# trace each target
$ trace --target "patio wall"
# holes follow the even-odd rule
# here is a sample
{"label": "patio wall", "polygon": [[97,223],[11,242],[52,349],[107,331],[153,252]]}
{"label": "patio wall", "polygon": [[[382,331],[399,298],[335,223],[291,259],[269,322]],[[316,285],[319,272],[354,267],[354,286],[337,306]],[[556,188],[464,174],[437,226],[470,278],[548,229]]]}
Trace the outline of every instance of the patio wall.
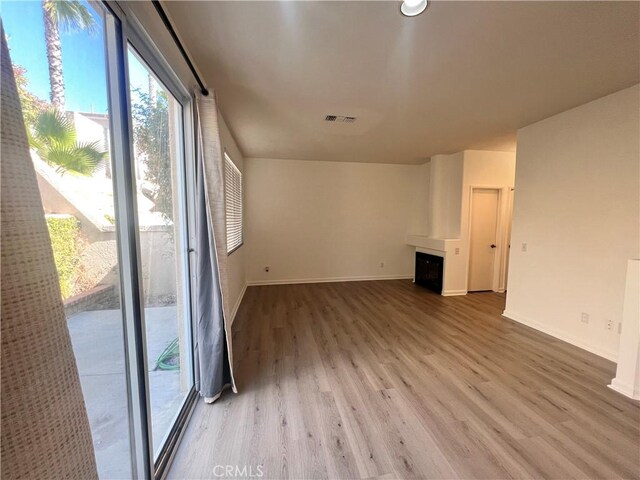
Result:
{"label": "patio wall", "polygon": [[[117,247],[115,226],[99,227],[82,214],[79,210],[42,177],[38,174],[38,181],[45,212],[45,214],[67,214],[76,217],[80,223],[80,230],[82,235],[81,264],[83,271],[83,292],[97,286],[119,286],[119,277],[117,269]],[[173,249],[173,232],[171,227],[158,225],[144,228],[140,232],[140,247],[142,266],[142,275],[147,305],[163,305],[174,303],[176,296],[175,255]]]}

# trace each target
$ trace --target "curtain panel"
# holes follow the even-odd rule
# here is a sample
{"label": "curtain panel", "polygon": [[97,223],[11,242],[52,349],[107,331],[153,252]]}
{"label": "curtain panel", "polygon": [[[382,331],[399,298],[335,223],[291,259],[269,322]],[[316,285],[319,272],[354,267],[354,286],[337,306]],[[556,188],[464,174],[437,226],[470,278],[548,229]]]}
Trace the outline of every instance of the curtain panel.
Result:
{"label": "curtain panel", "polygon": [[1,365],[1,461],[3,478],[45,479],[58,478],[85,480],[97,478],[92,438],[74,355],[62,303],[58,279],[35,171],[30,155],[22,113],[4,32],[0,26],[1,48],[1,139],[2,157],[0,170],[1,184],[1,342],[2,346]]}
{"label": "curtain panel", "polygon": [[198,93],[196,97],[197,131],[196,200],[196,328],[197,388],[208,404],[215,401],[221,394],[225,387],[229,386],[237,393],[233,372],[233,363],[230,326],[228,322],[230,308],[228,304],[227,259],[225,220],[224,175],[224,158],[219,133],[216,101],[212,93],[205,97]]}

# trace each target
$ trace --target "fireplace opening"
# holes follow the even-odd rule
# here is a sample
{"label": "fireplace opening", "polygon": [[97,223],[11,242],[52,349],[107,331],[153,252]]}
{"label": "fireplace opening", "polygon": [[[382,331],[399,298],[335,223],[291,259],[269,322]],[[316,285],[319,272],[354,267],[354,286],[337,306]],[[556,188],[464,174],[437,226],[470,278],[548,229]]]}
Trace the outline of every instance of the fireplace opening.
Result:
{"label": "fireplace opening", "polygon": [[415,267],[415,283],[425,287],[439,294],[442,294],[443,280],[443,276],[444,258],[442,257],[421,252],[416,252]]}

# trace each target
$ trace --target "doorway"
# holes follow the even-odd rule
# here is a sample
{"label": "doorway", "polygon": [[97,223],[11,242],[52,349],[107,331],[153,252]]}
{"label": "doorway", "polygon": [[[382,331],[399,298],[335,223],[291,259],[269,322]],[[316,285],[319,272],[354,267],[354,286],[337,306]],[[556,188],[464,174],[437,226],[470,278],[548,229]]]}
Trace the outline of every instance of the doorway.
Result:
{"label": "doorway", "polygon": [[500,197],[500,190],[496,188],[473,188],[471,194],[470,217],[469,260],[468,283],[468,291],[471,292],[496,290],[495,275],[498,267],[498,232]]}

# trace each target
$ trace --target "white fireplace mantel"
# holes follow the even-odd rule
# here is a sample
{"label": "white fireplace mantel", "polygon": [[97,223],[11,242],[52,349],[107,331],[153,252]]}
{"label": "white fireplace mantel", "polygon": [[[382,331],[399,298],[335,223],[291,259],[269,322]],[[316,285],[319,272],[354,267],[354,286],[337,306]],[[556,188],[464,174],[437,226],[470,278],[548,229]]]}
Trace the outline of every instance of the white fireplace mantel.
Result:
{"label": "white fireplace mantel", "polygon": [[442,238],[436,238],[423,235],[415,235],[411,234],[407,236],[406,244],[415,247],[416,251],[439,256],[444,258],[443,279],[443,287],[442,296],[464,295],[467,293],[466,286],[466,266],[461,259],[460,252],[462,242],[460,239]]}

